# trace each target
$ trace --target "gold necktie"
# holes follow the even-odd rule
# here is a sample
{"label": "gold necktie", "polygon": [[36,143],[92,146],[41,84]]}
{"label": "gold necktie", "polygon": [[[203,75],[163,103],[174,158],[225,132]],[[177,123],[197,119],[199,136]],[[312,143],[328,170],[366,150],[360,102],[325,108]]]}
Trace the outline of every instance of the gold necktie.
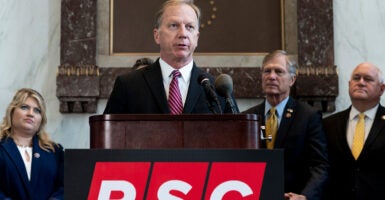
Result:
{"label": "gold necktie", "polygon": [[271,107],[273,108],[270,108],[270,114],[266,122],[266,131],[268,138],[270,135],[272,139],[271,140],[267,140],[266,143],[268,149],[272,149],[274,148],[274,144],[276,137],[277,130],[278,124],[277,116],[275,111],[276,111],[275,107]]}
{"label": "gold necktie", "polygon": [[358,115],[359,117],[356,127],[355,132],[353,137],[353,141],[351,150],[354,157],[357,160],[361,152],[364,145],[365,126],[365,114],[361,113]]}

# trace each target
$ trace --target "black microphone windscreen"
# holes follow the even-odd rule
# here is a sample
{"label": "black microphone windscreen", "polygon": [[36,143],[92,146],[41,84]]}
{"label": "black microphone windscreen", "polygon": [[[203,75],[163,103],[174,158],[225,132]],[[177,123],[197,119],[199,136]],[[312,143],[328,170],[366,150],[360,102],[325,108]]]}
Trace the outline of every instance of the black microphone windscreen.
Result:
{"label": "black microphone windscreen", "polygon": [[206,76],[205,74],[201,74],[199,75],[197,80],[200,85],[202,85],[204,81],[209,80]]}
{"label": "black microphone windscreen", "polygon": [[226,97],[230,95],[232,93],[233,89],[233,83],[232,79],[229,75],[225,74],[221,74],[216,78],[215,83],[215,88],[218,94],[224,97]]}

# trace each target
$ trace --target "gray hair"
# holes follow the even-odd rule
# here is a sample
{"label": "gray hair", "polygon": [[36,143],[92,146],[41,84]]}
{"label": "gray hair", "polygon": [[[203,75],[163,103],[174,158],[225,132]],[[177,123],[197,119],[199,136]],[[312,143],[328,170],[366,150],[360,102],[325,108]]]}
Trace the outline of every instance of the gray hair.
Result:
{"label": "gray hair", "polygon": [[262,66],[264,66],[266,62],[270,61],[271,60],[276,57],[281,56],[285,56],[286,60],[286,65],[288,68],[289,74],[290,72],[291,77],[297,76],[297,64],[294,60],[290,59],[290,58],[287,52],[283,50],[274,50],[265,56],[262,63]]}
{"label": "gray hair", "polygon": [[384,79],[383,74],[381,69],[377,67],[378,71],[378,78],[380,83],[383,84],[384,83]]}

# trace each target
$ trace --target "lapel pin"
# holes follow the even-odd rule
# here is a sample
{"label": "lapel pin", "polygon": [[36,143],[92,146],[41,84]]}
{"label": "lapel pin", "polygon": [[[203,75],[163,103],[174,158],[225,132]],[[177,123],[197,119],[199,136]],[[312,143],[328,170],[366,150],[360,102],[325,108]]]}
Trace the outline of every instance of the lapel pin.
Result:
{"label": "lapel pin", "polygon": [[34,157],[37,158],[41,157],[40,156],[40,154],[38,153],[34,153]]}
{"label": "lapel pin", "polygon": [[291,108],[287,109],[287,112],[285,116],[287,117],[285,118],[290,118],[292,116],[293,110],[294,109],[289,109]]}
{"label": "lapel pin", "polygon": [[385,120],[385,115],[382,115],[381,119],[382,117],[382,120]]}

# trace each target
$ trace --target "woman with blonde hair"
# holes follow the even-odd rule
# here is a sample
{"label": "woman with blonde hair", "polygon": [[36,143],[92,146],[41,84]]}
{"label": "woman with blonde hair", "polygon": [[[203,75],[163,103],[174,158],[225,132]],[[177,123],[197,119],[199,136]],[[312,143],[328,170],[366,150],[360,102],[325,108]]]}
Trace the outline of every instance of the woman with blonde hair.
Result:
{"label": "woman with blonde hair", "polygon": [[45,102],[41,94],[34,90],[28,88],[24,88],[17,91],[7,109],[0,128],[0,199],[28,199],[33,200],[56,199],[64,199],[64,154],[63,147],[59,144],[49,139],[49,137],[45,129],[47,122]]}

